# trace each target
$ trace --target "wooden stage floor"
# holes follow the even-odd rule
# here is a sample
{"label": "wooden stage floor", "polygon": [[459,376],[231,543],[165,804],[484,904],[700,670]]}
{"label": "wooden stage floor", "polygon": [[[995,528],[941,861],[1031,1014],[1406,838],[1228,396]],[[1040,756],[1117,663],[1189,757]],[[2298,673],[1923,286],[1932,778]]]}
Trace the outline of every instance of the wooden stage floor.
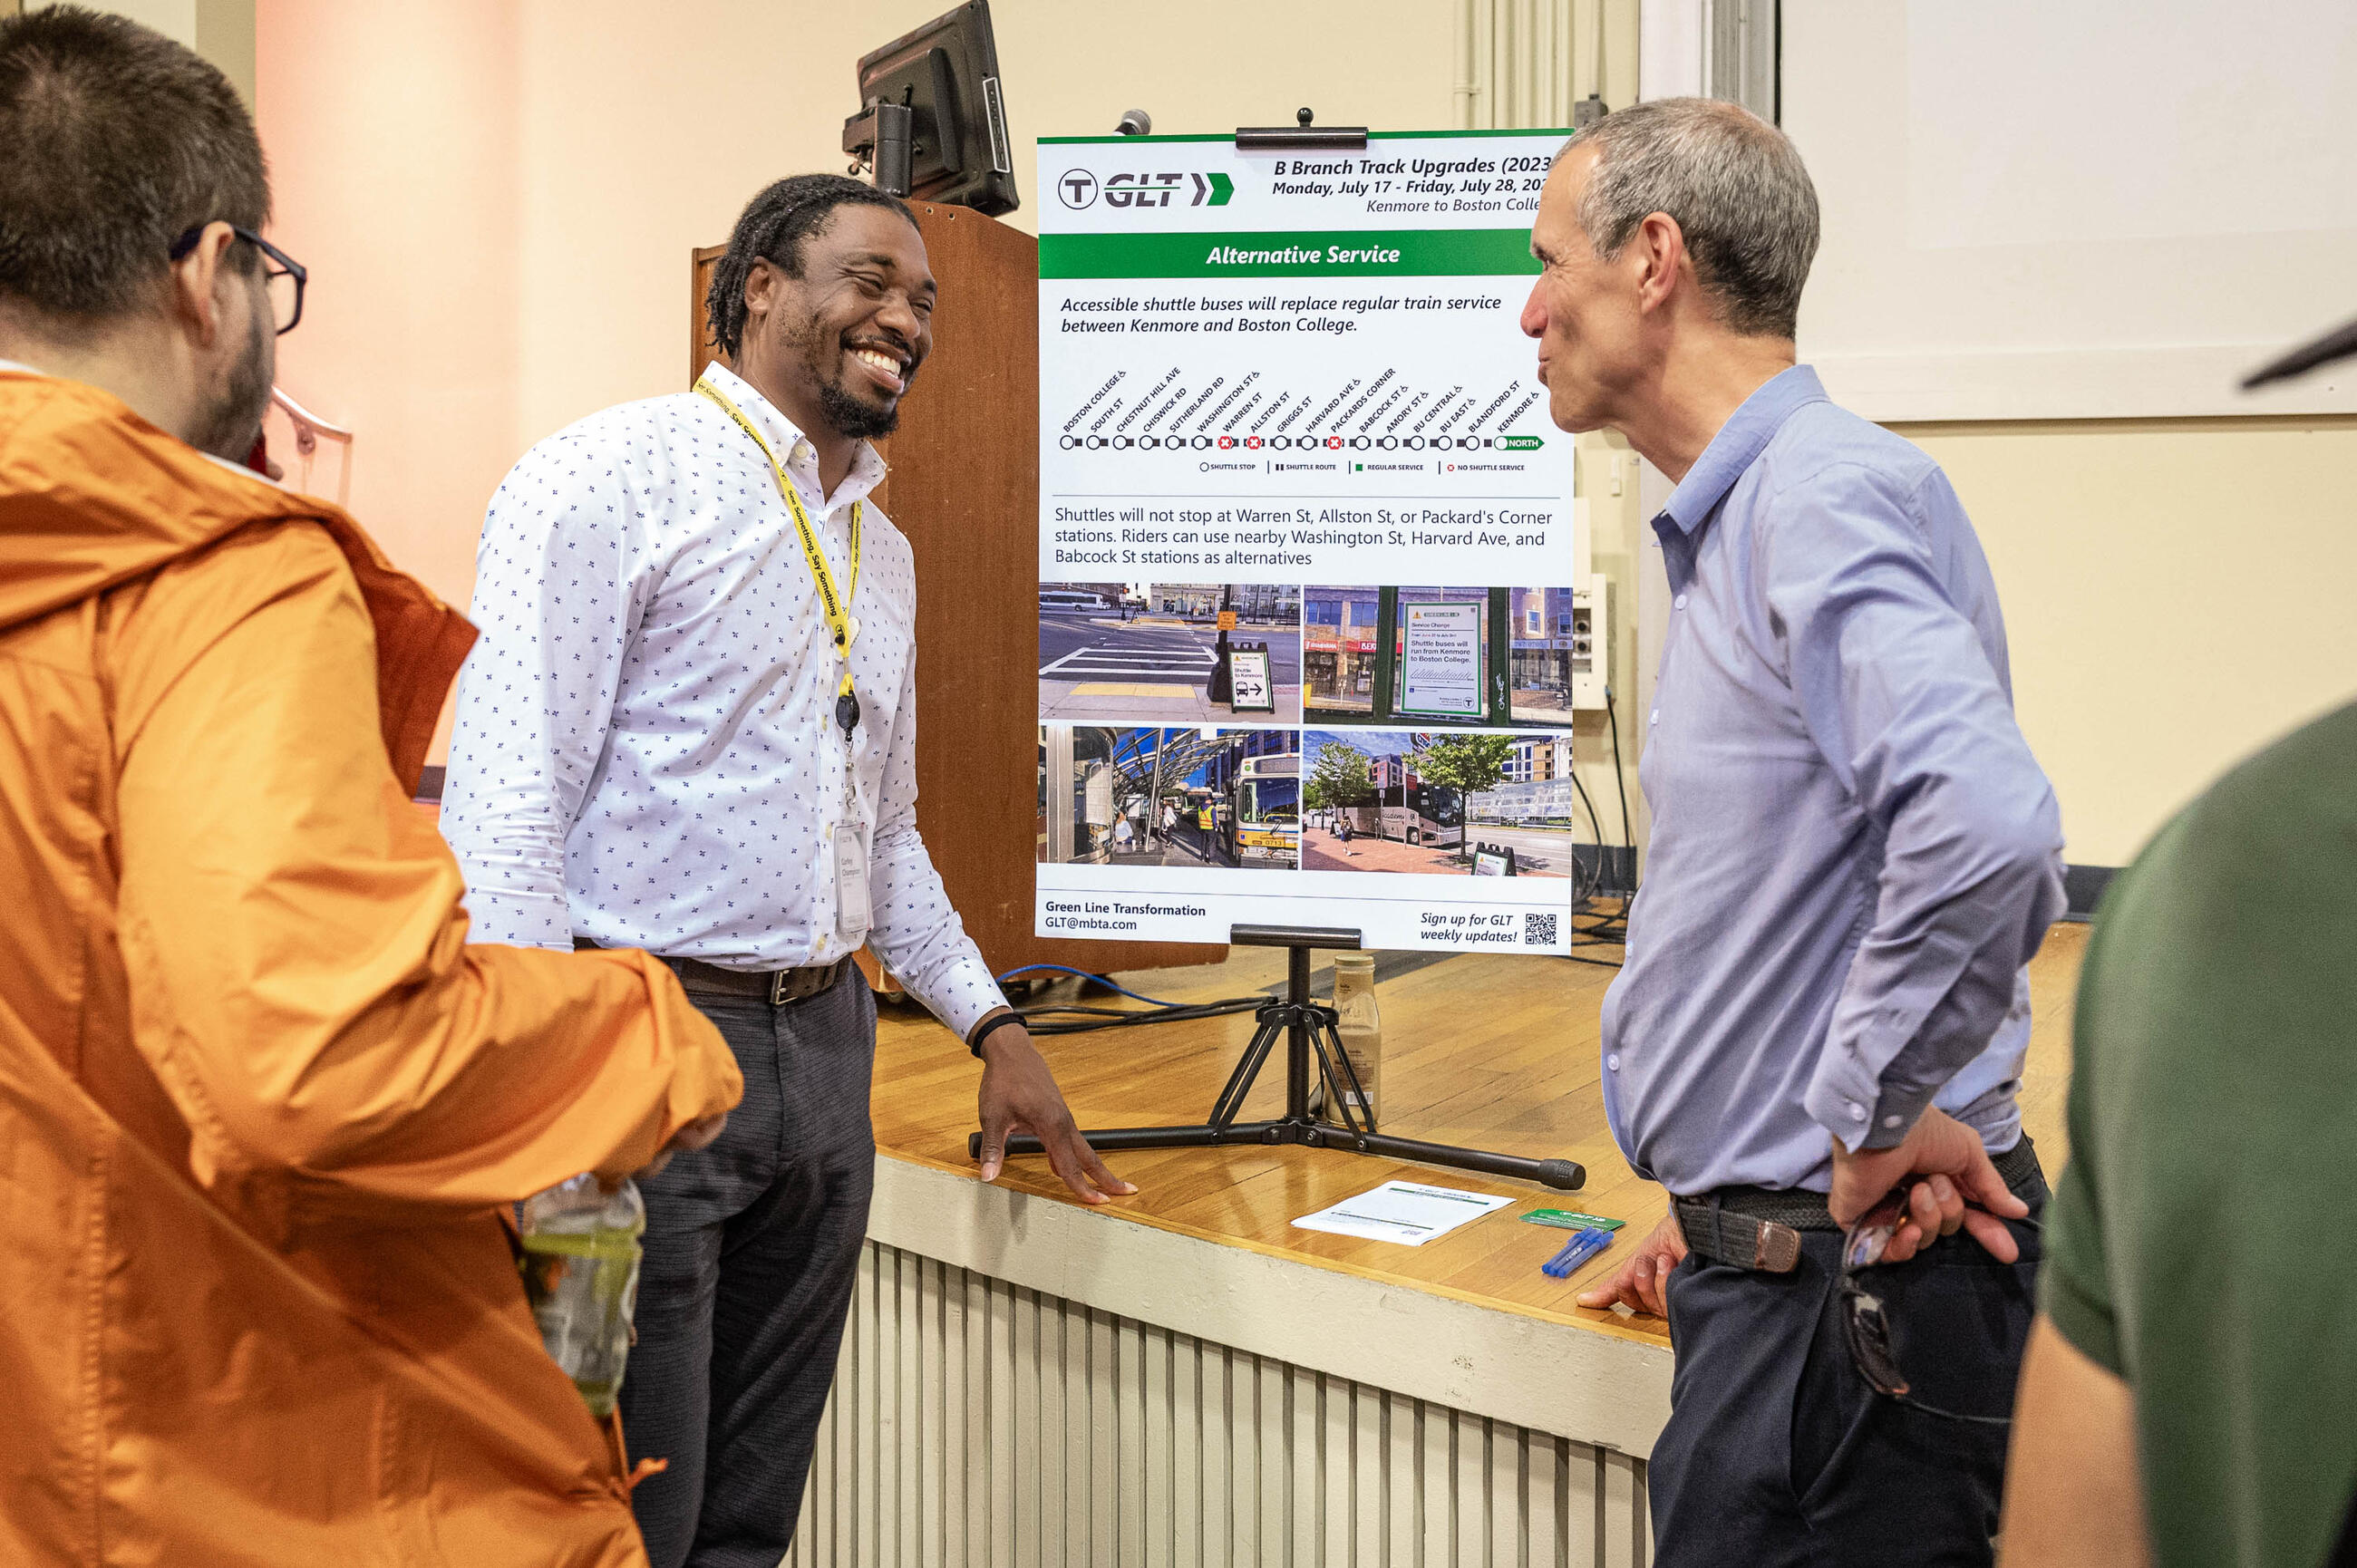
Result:
{"label": "wooden stage floor", "polygon": [[[1117,1154],[1107,1164],[1142,1190],[1110,1206],[1108,1216],[1602,1333],[1666,1345],[1665,1323],[1575,1307],[1572,1296],[1592,1276],[1612,1268],[1663,1214],[1663,1191],[1631,1174],[1605,1125],[1598,1083],[1598,1006],[1614,971],[1565,961],[1472,953],[1444,958],[1421,954],[1378,987],[1386,1038],[1381,1090],[1383,1130],[1415,1138],[1539,1157],[1568,1156],[1587,1167],[1587,1187],[1562,1194],[1526,1183],[1325,1150],[1260,1146]],[[1083,1127],[1201,1122],[1254,1026],[1249,1013],[1206,1020],[1044,1038],[1040,1043]],[[971,1173],[966,1149],[981,1069],[952,1036],[909,1002],[882,1007],[873,1109],[878,1149],[888,1156]],[[1418,1249],[1293,1229],[1289,1221],[1396,1176],[1512,1197],[1515,1204]],[[2061,1165],[2071,1012],[2087,928],[2056,926],[2031,968],[2035,1026],[2023,1096],[2025,1119],[2050,1176]],[[1240,947],[1224,964],[1115,976],[1144,994],[1186,1002],[1240,995],[1283,984],[1284,953]],[[1627,1219],[1612,1248],[1568,1282],[1539,1272],[1566,1234],[1513,1217],[1551,1206]],[[1000,1185],[1077,1204],[1040,1156],[1009,1161]],[[1245,1116],[1281,1112],[1282,1058],[1265,1069]],[[1317,989],[1330,988],[1330,969],[1319,965]],[[1617,959],[1617,947],[1583,950]]]}

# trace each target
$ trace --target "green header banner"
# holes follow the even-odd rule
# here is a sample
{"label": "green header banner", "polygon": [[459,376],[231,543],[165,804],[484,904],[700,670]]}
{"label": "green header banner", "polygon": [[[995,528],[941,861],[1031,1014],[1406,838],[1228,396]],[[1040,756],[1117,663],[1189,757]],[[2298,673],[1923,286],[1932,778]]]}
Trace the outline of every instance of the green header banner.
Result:
{"label": "green header banner", "polygon": [[1045,235],[1039,241],[1040,274],[1043,279],[1119,278],[1123,279],[1202,278],[1534,275],[1542,269],[1529,249],[1529,230],[1518,229],[1213,232]]}

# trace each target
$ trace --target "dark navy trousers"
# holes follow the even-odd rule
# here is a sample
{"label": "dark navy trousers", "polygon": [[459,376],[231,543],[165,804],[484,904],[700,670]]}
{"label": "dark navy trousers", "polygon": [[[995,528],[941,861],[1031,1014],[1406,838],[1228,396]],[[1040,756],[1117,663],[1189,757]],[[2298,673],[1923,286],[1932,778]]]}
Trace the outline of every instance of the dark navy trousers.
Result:
{"label": "dark navy trousers", "polygon": [[[1987,1568],[1997,1531],[2008,1428],[1939,1418],[1876,1393],[1855,1369],[1844,1333],[1837,1282],[1841,1234],[1810,1230],[1796,1270],[1782,1276],[1706,1262],[1691,1253],[1670,1276],[1667,1301],[1674,1357],[1671,1417],[1653,1450],[1648,1474],[1658,1568]],[[2040,1233],[2016,1224],[2021,1261],[2001,1265],[1965,1233],[1942,1240],[1906,1263],[1870,1270],[1874,1290],[1885,1301],[1899,1364],[1915,1399],[1954,1413],[2008,1417],[2035,1305]]]}

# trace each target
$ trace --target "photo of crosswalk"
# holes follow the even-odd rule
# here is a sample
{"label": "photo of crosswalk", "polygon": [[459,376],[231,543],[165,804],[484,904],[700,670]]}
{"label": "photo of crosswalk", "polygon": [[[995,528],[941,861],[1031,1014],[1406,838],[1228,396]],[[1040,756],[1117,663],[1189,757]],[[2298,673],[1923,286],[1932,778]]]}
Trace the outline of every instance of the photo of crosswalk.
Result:
{"label": "photo of crosswalk", "polygon": [[[1217,660],[1213,650],[1187,628],[1149,626],[1137,628],[1057,628],[1087,636],[1087,642],[1041,665],[1039,675],[1043,681],[1078,682],[1101,681],[1177,682],[1199,689],[1207,680]],[[1049,630],[1043,621],[1043,653]]]}
{"label": "photo of crosswalk", "polygon": [[[1231,648],[1265,650],[1274,712],[1237,711],[1211,694],[1219,661],[1221,605],[1247,603],[1246,593],[1216,585],[1060,585],[1042,589],[1039,615],[1039,714],[1043,722],[1249,722],[1284,724],[1299,721],[1301,698],[1300,636],[1297,596],[1286,590],[1282,607],[1268,602],[1229,612],[1236,622],[1227,635]],[[1273,600],[1276,592],[1261,588],[1260,597]]]}

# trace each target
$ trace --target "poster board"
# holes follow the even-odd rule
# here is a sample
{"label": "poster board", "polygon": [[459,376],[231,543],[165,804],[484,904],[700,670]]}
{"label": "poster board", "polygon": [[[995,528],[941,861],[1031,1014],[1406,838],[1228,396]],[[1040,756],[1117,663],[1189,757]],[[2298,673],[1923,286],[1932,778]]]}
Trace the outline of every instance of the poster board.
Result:
{"label": "poster board", "polygon": [[[1375,134],[1363,151],[1244,153],[1228,136],[1045,139],[1040,143],[1040,843],[1036,917],[1043,935],[1217,941],[1237,922],[1354,927],[1369,947],[1566,952],[1573,869],[1570,823],[1524,821],[1512,828],[1518,875],[1476,878],[1464,825],[1485,791],[1568,762],[1571,696],[1548,633],[1571,631],[1576,561],[1572,438],[1554,428],[1519,317],[1538,269],[1527,244],[1541,185],[1564,131]],[[1230,682],[1212,680],[1222,629],[1232,638]],[[1266,676],[1233,662],[1236,642],[1261,650]],[[1135,825],[1122,843],[1093,819]]]}

